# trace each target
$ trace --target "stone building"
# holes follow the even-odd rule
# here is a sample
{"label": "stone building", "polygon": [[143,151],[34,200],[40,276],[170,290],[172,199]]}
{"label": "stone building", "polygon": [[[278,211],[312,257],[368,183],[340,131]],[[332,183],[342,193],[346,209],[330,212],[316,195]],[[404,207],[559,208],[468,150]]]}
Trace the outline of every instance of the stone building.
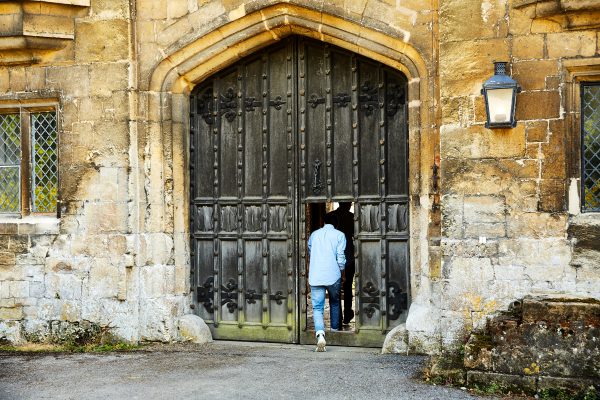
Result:
{"label": "stone building", "polygon": [[[0,2],[0,337],[15,342],[49,336],[86,322],[112,328],[112,332],[126,341],[179,341],[178,320],[189,313],[204,318],[216,338],[311,343],[306,295],[306,237],[329,202],[354,202],[357,273],[355,281],[355,325],[330,340],[339,344],[381,346],[390,330],[391,348],[433,353],[463,342],[469,332],[525,296],[600,300],[600,2],[592,0],[333,0],[329,1],[213,0],[25,0]],[[508,61],[508,72],[522,89],[516,99],[516,127],[486,129],[486,107],[481,86],[494,72],[493,61]]]}

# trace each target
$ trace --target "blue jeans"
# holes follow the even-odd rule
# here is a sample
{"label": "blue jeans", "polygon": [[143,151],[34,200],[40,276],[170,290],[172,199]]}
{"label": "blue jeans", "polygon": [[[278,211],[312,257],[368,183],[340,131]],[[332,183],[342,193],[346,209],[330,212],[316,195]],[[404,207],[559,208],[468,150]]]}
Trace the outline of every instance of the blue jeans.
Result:
{"label": "blue jeans", "polygon": [[341,325],[341,307],[340,300],[341,278],[333,284],[328,286],[311,286],[311,294],[313,310],[313,315],[316,334],[320,333],[324,333],[325,327],[323,313],[324,315],[325,294],[327,290],[329,297],[330,309],[331,329],[334,330],[339,330]]}

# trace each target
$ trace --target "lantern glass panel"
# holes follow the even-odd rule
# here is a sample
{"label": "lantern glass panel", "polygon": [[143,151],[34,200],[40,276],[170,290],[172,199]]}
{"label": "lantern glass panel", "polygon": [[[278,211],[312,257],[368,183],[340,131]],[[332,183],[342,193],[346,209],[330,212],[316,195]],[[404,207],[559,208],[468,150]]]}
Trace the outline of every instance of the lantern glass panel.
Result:
{"label": "lantern glass panel", "polygon": [[487,92],[488,101],[489,119],[491,124],[510,123],[511,119],[513,95],[513,88],[504,88],[502,89],[488,89]]}

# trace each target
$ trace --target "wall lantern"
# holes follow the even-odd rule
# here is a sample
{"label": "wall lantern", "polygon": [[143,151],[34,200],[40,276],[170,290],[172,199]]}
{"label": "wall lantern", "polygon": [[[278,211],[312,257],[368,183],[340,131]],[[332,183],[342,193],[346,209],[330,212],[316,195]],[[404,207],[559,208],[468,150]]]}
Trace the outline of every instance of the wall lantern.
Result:
{"label": "wall lantern", "polygon": [[516,127],[515,111],[516,105],[516,94],[522,90],[516,81],[506,74],[506,68],[507,62],[494,62],[494,75],[484,82],[481,92],[484,97],[487,117],[486,128],[507,128]]}

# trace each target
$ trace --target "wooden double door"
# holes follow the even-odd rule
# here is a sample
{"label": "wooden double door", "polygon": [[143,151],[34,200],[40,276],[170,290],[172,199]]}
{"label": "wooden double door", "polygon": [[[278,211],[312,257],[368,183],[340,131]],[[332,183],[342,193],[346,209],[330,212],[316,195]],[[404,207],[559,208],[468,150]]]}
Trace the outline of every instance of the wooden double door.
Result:
{"label": "wooden double door", "polygon": [[308,258],[306,246],[311,224],[311,203],[352,202],[354,206],[354,240],[356,272],[353,294],[356,317],[352,330],[328,335],[328,343],[364,346],[380,346],[389,330],[406,320],[410,292],[409,253],[407,125],[407,82],[404,75],[379,63],[339,48],[303,38],[291,37],[261,51],[216,74],[196,87],[190,97],[190,186],[191,276],[195,311],[208,323],[215,339],[225,339],[301,343],[314,343],[313,326],[307,326]]}

